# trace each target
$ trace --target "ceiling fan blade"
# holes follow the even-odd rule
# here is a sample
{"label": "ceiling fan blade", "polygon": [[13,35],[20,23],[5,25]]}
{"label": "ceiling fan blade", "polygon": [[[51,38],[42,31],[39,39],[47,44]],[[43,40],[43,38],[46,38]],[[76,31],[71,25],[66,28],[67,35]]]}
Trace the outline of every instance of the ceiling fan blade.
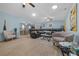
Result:
{"label": "ceiling fan blade", "polygon": [[[27,4],[31,5],[34,9],[35,5],[31,3],[29,3]],[[25,8],[25,4],[23,4],[22,7]]]}
{"label": "ceiling fan blade", "polygon": [[28,4],[31,5],[33,7],[35,7],[35,5],[31,3]]}

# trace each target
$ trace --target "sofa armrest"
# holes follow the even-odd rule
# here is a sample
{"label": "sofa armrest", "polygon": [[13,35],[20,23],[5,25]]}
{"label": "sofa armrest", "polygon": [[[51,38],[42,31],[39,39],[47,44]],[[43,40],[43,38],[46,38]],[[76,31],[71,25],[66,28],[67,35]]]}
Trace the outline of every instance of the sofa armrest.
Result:
{"label": "sofa armrest", "polygon": [[67,38],[64,40],[67,41],[72,42],[74,38],[74,35],[67,35],[63,37]]}

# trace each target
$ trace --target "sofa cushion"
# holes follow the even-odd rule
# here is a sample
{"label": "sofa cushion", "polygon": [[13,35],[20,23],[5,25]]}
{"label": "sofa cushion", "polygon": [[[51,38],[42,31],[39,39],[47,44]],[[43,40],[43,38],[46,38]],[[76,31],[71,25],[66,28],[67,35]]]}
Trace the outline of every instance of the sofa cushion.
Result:
{"label": "sofa cushion", "polygon": [[53,40],[60,42],[59,41],[61,42],[65,40],[65,38],[63,37],[53,37]]}

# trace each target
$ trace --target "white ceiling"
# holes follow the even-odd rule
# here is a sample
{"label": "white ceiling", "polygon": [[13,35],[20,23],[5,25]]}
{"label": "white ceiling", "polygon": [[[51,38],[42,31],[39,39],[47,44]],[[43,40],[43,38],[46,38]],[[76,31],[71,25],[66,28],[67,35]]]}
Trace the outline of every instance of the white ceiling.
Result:
{"label": "white ceiling", "polygon": [[[30,5],[26,3],[26,7],[24,8],[22,8],[22,3],[0,3],[0,11],[2,11],[8,13],[8,14],[20,17],[23,17],[30,20],[35,21],[38,23],[39,22],[40,22],[44,21],[44,17],[49,16],[54,17],[54,20],[64,20],[66,18],[66,14],[67,15],[69,10],[73,4],[69,3],[71,4],[67,3],[33,3],[35,6],[35,8],[31,7]],[[54,5],[58,5],[58,8],[56,10],[52,10],[52,8],[50,8]],[[32,17],[32,13],[36,13],[36,17]]]}

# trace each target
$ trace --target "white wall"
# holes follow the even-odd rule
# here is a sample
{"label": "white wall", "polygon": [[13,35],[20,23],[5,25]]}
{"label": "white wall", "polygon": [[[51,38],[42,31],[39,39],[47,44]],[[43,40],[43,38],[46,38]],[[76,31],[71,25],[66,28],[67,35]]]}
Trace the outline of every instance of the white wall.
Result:
{"label": "white wall", "polygon": [[69,10],[65,20],[66,22],[66,31],[69,32],[70,30],[70,10]]}

